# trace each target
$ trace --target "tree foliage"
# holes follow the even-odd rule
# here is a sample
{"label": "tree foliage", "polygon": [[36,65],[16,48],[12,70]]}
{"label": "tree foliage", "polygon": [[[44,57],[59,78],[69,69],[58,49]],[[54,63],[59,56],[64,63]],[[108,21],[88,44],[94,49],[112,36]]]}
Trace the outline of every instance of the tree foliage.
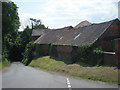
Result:
{"label": "tree foliage", "polygon": [[18,11],[17,13],[18,6],[17,8],[16,4],[13,3],[15,2],[2,2],[2,27],[3,25],[2,30],[2,34],[3,36],[10,33],[12,33],[14,34],[12,35],[17,35],[15,34],[14,33],[17,32],[18,29],[20,24],[19,22]]}
{"label": "tree foliage", "polygon": [[33,55],[32,57],[33,49],[34,45],[31,39],[31,34],[33,29],[46,29],[45,25],[43,24],[42,24],[41,20],[34,19],[30,19],[32,20],[32,27],[31,29],[28,25],[24,30],[25,31],[19,32],[18,30],[20,25],[17,9],[18,9],[17,5],[12,2],[8,1],[10,2],[2,2],[2,27],[3,25],[2,30],[2,47],[3,53],[2,51],[3,59],[4,60],[6,60],[6,58],[10,61],[21,61],[27,65],[32,59]]}
{"label": "tree foliage", "polygon": [[31,62],[33,57],[33,53],[34,45],[32,41],[28,43],[25,48],[25,52],[23,53],[23,57],[24,57],[22,61],[25,65],[27,65]]}
{"label": "tree foliage", "polygon": [[9,60],[11,56],[12,58],[11,54],[12,52],[10,51],[14,51],[12,48],[16,49],[13,47],[17,46],[18,42],[16,41],[18,36],[19,36],[18,34],[18,30],[20,23],[19,24],[19,19],[18,15],[17,10],[18,7],[12,2],[2,2],[2,45],[3,53],[2,51],[3,57],[3,61],[5,57],[6,58],[9,58]]}
{"label": "tree foliage", "polygon": [[44,26],[46,25],[42,24],[42,21],[40,20],[35,19],[31,18],[30,18],[32,25],[32,29],[47,29],[49,28]]}
{"label": "tree foliage", "polygon": [[71,58],[74,64],[76,62],[81,62],[86,63],[92,65],[98,65],[102,64],[103,54],[104,53],[101,49],[97,47],[93,44],[89,45],[82,45],[78,47],[74,46],[72,47]]}

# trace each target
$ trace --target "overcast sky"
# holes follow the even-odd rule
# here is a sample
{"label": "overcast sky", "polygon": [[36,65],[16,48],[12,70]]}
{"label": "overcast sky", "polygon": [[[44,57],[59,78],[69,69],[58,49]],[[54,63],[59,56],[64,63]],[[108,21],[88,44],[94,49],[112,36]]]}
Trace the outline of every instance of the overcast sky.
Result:
{"label": "overcast sky", "polygon": [[21,25],[20,29],[21,31],[28,22],[29,25],[29,18],[32,18],[41,19],[43,24],[44,24],[50,28],[59,28],[72,25],[73,26],[74,26],[82,21],[87,20],[92,23],[98,23],[111,20],[117,18],[118,18],[118,1],[120,0],[11,0],[19,7],[18,11],[20,19]]}

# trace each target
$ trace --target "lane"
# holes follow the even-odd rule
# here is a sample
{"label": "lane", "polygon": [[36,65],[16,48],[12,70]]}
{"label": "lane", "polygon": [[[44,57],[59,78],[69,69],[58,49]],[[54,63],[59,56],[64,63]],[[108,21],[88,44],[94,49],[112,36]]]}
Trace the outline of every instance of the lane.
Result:
{"label": "lane", "polygon": [[92,81],[86,80],[70,77],[65,76],[54,73],[52,73],[48,72],[33,68],[28,66],[24,66],[24,65],[18,62],[13,62],[15,63],[12,63],[10,67],[7,71],[2,74],[2,87],[5,88],[72,88],[70,87],[75,88],[115,88],[119,87],[116,85],[111,85],[103,83]]}
{"label": "lane", "polygon": [[3,73],[2,80],[3,78],[3,88],[44,88],[48,87],[53,88],[67,88],[65,81],[66,77],[58,75],[54,75],[50,73],[40,70],[35,69],[27,66],[22,65],[24,64],[18,63],[13,63],[7,72]]}
{"label": "lane", "polygon": [[72,88],[118,88],[118,85],[109,84],[101,82],[88,80],[79,79],[71,78],[73,77],[69,78],[69,79],[71,83],[70,83]]}
{"label": "lane", "polygon": [[67,78],[67,82],[68,88],[72,88],[70,83],[69,78]]}

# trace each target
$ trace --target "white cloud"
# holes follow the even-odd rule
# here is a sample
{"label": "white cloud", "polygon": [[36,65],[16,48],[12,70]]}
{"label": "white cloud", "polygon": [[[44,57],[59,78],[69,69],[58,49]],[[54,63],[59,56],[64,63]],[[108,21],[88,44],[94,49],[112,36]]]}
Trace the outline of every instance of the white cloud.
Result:
{"label": "white cloud", "polygon": [[41,0],[12,0],[10,1],[17,2],[41,2]]}
{"label": "white cloud", "polygon": [[[69,25],[73,25],[73,26],[80,22],[80,21],[85,20],[96,22],[100,21],[99,22],[115,18],[119,17],[118,16],[118,12],[117,3],[119,0],[87,0],[45,0],[46,4],[45,2],[44,4],[41,11],[44,11],[42,12],[41,13],[40,11],[41,5],[37,6],[39,8],[36,8],[39,12],[35,13],[34,14],[34,10],[33,13],[24,12],[23,8],[19,6],[20,8],[19,12],[22,24],[26,24],[25,20],[31,17],[34,18],[38,19],[42,19],[43,23],[51,28],[56,28],[63,27]],[[39,2],[38,0],[34,0],[34,2]],[[94,20],[97,18],[99,20]],[[32,0],[30,0],[31,3]]]}

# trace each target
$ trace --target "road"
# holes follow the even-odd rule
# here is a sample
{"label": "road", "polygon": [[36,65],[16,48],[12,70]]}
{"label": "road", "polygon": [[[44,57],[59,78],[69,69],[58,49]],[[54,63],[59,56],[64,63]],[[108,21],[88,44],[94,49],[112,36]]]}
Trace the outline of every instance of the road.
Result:
{"label": "road", "polygon": [[118,88],[118,86],[117,85],[105,84],[107,83],[93,81],[80,79],[67,76],[61,75],[54,73],[49,72],[37,69],[27,66],[25,66],[19,62],[15,62],[13,63],[12,63],[8,70],[2,74],[2,87],[5,88]]}

